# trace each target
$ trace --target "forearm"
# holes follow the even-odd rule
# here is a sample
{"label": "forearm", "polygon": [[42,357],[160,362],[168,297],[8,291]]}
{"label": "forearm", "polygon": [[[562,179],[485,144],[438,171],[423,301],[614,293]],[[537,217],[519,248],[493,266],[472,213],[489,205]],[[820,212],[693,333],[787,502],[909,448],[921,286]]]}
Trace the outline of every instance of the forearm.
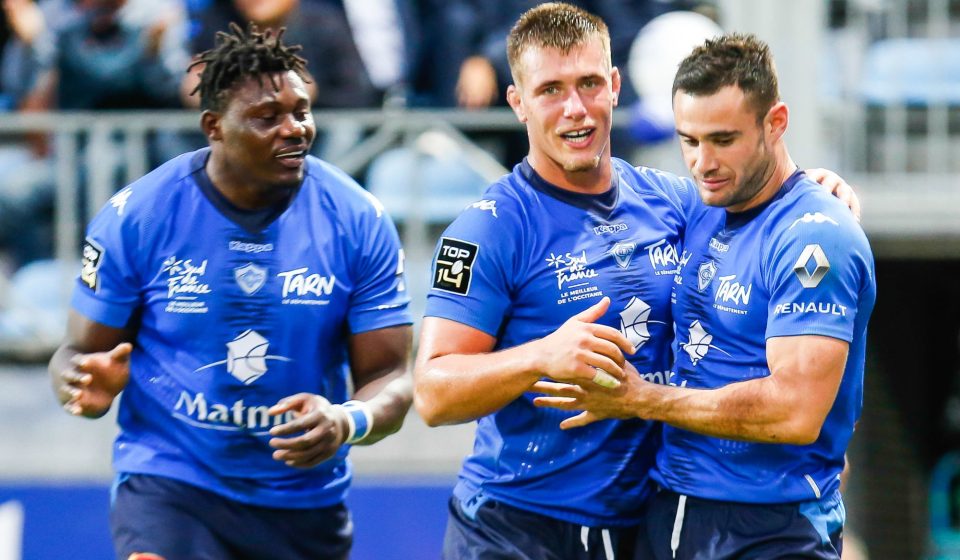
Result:
{"label": "forearm", "polygon": [[54,393],[61,405],[66,403],[68,399],[67,385],[61,373],[73,367],[71,359],[80,353],[71,346],[67,344],[62,344],[56,351],[51,358],[48,364],[48,372]]}
{"label": "forearm", "polygon": [[398,431],[401,427],[413,400],[412,391],[412,382],[405,368],[381,378],[358,389],[354,396],[355,400],[365,401],[369,407],[373,419],[372,428],[369,434],[359,445],[366,445],[374,443]]}
{"label": "forearm", "polygon": [[804,445],[816,440],[822,421],[816,422],[805,409],[803,398],[794,391],[780,386],[774,375],[730,384],[718,389],[697,389],[649,384],[649,395],[640,400],[636,407],[641,417],[661,421],[676,427],[714,437],[766,443],[775,443]]}
{"label": "forearm", "polygon": [[429,425],[433,426],[468,422],[496,412],[522,395],[541,377],[542,373],[535,359],[536,353],[528,344],[496,352],[472,354],[450,354],[430,359],[418,365],[415,401],[418,412]]}

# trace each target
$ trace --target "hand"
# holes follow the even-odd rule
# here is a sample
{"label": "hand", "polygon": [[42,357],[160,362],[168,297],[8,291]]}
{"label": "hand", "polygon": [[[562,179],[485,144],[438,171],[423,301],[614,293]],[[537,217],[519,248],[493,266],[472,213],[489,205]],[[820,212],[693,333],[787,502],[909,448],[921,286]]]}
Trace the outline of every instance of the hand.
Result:
{"label": "hand", "polygon": [[480,109],[488,107],[496,100],[498,93],[496,71],[488,60],[481,56],[473,56],[468,58],[462,63],[456,87],[457,98],[460,106],[469,109]]}
{"label": "hand", "polygon": [[577,385],[544,381],[539,381],[532,386],[531,391],[548,395],[536,397],[533,402],[537,407],[547,407],[570,411],[582,411],[580,414],[563,420],[559,427],[564,430],[588,425],[598,421],[613,418],[621,419],[634,418],[641,415],[637,403],[642,401],[639,397],[655,385],[643,380],[632,365],[625,363],[626,375],[624,381],[616,388],[611,389],[591,384]]}
{"label": "hand", "polygon": [[842,177],[830,170],[819,168],[805,170],[806,174],[836,197],[849,208],[859,223],[861,216],[861,207],[859,199],[854,190]]}
{"label": "hand", "polygon": [[618,329],[594,323],[609,309],[610,301],[609,297],[603,297],[601,301],[566,321],[559,329],[542,339],[532,343],[544,361],[540,364],[540,373],[555,380],[582,384],[590,382],[604,383],[613,388],[624,376],[623,366],[625,362],[623,353],[634,354],[635,348]]}
{"label": "hand", "polygon": [[127,385],[129,378],[129,361],[133,346],[129,343],[121,343],[108,352],[100,352],[74,355],[70,361],[73,367],[60,371],[57,395],[65,410],[72,415],[93,418],[100,417],[108,411],[114,399]]}
{"label": "hand", "polygon": [[268,443],[277,450],[272,455],[274,460],[282,461],[289,466],[299,468],[311,468],[331,458],[339,449],[347,437],[348,429],[347,413],[331,404],[328,400],[321,396],[308,393],[300,393],[281,400],[269,410],[269,415],[278,415],[290,411],[295,412],[295,419],[272,428],[269,433],[274,436]]}
{"label": "hand", "polygon": [[2,7],[10,28],[15,37],[25,44],[30,45],[43,30],[45,26],[44,18],[41,9],[31,0],[2,0]]}

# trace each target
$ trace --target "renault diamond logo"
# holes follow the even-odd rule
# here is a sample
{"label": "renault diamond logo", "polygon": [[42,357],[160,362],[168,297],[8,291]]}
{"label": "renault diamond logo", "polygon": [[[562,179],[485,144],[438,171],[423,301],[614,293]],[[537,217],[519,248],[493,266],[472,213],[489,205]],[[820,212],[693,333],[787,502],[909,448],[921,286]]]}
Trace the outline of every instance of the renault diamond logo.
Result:
{"label": "renault diamond logo", "polygon": [[[830,266],[828,259],[819,244],[809,244],[804,249],[794,266],[794,271],[804,288],[816,288],[829,270]],[[811,273],[809,267],[811,258],[816,266]]]}

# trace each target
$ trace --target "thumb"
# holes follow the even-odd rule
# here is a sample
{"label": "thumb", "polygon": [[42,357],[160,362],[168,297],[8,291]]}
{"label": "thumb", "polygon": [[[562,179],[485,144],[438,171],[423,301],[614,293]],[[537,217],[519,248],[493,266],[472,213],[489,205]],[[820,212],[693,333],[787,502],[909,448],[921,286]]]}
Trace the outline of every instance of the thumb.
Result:
{"label": "thumb", "polygon": [[132,344],[128,342],[123,343],[119,344],[109,352],[109,357],[112,361],[119,362],[128,362],[133,348]]}
{"label": "thumb", "polygon": [[597,303],[583,311],[573,316],[572,318],[584,322],[593,323],[605,314],[609,307],[610,303],[610,298],[605,296]]}

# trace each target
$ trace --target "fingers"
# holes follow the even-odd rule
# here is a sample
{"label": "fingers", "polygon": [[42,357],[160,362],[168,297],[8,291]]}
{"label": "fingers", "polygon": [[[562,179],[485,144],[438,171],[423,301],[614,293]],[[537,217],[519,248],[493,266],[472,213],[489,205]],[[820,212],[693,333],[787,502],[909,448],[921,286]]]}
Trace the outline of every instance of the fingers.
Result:
{"label": "fingers", "polygon": [[567,419],[560,423],[560,428],[565,430],[586,426],[602,419],[588,411],[585,411],[580,414]]}
{"label": "fingers", "polygon": [[583,311],[573,316],[571,319],[583,322],[593,323],[598,320],[606,313],[610,305],[610,298],[605,296],[597,303]]}
{"label": "fingers", "polygon": [[577,396],[585,394],[584,390],[577,385],[540,380],[532,385],[531,391],[555,396]]}
{"label": "fingers", "polygon": [[565,397],[544,396],[533,399],[535,406],[546,408],[554,408],[562,410],[581,410],[582,408],[578,399],[573,397]]}
{"label": "fingers", "polygon": [[599,368],[596,368],[596,373],[592,381],[596,384],[606,388],[613,389],[618,388],[621,384],[619,380],[605,371]]}
{"label": "fingers", "polygon": [[110,351],[108,357],[112,360],[118,362],[128,362],[133,349],[132,343],[125,342],[118,345]]}
{"label": "fingers", "polygon": [[[592,332],[596,337],[601,338],[615,345],[618,349],[616,353],[618,355],[621,353],[632,354],[636,353],[636,349],[623,334],[619,329],[603,325],[595,325]],[[608,352],[608,355],[614,355]]]}

